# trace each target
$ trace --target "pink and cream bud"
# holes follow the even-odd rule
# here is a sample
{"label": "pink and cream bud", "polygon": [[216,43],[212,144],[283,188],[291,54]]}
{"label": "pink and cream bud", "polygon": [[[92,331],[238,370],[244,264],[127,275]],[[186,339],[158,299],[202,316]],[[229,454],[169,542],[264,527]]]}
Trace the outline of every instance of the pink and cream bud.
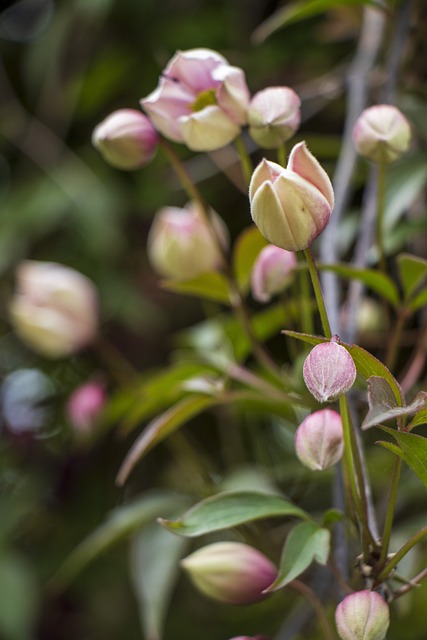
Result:
{"label": "pink and cream bud", "polygon": [[295,447],[297,456],[304,466],[312,470],[318,471],[326,469],[334,465],[341,459],[344,449],[342,422],[341,417],[337,412],[329,409],[325,409],[313,413],[305,418],[297,429],[295,436]]}
{"label": "pink and cream bud", "polygon": [[293,146],[286,169],[275,163],[264,159],[255,170],[252,176],[249,191],[252,218],[264,237],[273,244],[289,251],[297,251],[307,248],[323,230],[328,223],[334,204],[334,195],[332,185],[327,174],[307,148],[304,141]]}
{"label": "pink and cream bud", "polygon": [[158,134],[150,120],[141,112],[131,109],[122,109],[109,114],[94,130],[92,136],[92,142],[107,162],[114,167],[123,170],[134,170],[145,166],[152,160],[157,148]]}
{"label": "pink and cream bud", "polygon": [[303,367],[303,377],[306,385],[311,394],[320,402],[331,402],[337,399],[351,388],[356,378],[356,368],[353,360],[349,352],[342,346],[338,344],[338,340],[335,336],[330,342],[322,343],[315,346],[310,352],[305,360]]}
{"label": "pink and cream bud", "polygon": [[300,124],[301,118],[300,108],[301,102],[297,94],[291,89],[287,87],[269,87],[255,94],[251,100],[248,111],[248,120],[250,137],[261,147],[268,149],[277,148],[291,138],[297,130]]}
{"label": "pink and cream bud", "polygon": [[389,608],[385,601],[377,592],[367,590],[363,590],[351,594],[344,598],[337,608],[335,614],[335,620],[339,636],[341,640],[384,640],[389,626]]}
{"label": "pink and cream bud", "polygon": [[9,309],[12,324],[18,335],[28,346],[45,356],[53,358],[67,356],[77,351],[92,341],[96,336],[98,325],[98,308],[97,293],[94,285],[87,277],[72,269],[57,263],[47,262],[24,261],[17,270],[17,289]]}
{"label": "pink and cream bud", "polygon": [[106,394],[104,385],[96,381],[90,381],[75,389],[69,398],[66,407],[67,416],[77,435],[84,437],[90,435],[97,422],[102,411],[106,403]]}
{"label": "pink and cream bud", "polygon": [[280,248],[273,245],[267,245],[259,253],[252,269],[251,276],[251,288],[254,299],[260,302],[268,302],[275,294],[284,290],[291,280],[292,273],[296,265],[296,258],[294,253]]}
{"label": "pink and cream bud", "polygon": [[400,110],[393,106],[385,104],[370,107],[364,110],[357,120],[353,130],[353,140],[357,152],[373,162],[381,164],[387,164],[396,160],[407,151],[410,143],[411,135],[410,125]]}
{"label": "pink and cream bud", "polygon": [[200,549],[181,561],[182,566],[188,573],[195,586],[205,595],[217,601],[230,604],[248,604],[256,602],[264,598],[263,591],[274,582],[277,575],[277,570],[267,557],[257,550],[245,544],[234,542],[217,542]]}

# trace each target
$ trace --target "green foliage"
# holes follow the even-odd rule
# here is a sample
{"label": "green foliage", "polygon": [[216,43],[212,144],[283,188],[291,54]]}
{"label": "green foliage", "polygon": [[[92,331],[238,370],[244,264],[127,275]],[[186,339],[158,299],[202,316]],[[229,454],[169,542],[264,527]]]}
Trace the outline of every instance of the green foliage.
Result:
{"label": "green foliage", "polygon": [[381,425],[381,429],[393,436],[397,443],[397,446],[391,443],[381,441],[377,443],[393,452],[395,454],[401,457],[427,487],[427,438],[414,434],[397,431]]}

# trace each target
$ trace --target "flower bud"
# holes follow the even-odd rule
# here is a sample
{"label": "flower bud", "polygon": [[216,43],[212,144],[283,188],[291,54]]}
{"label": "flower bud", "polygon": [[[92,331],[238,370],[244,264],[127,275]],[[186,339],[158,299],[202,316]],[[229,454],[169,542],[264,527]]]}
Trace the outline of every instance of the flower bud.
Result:
{"label": "flower bud", "polygon": [[154,219],[148,238],[148,256],[153,267],[161,276],[167,277],[177,280],[185,280],[194,278],[203,273],[216,270],[221,264],[222,258],[218,242],[226,246],[228,240],[226,227],[218,215],[212,212],[211,217],[212,227],[209,228],[201,211],[196,203],[188,203],[184,209],[173,207],[166,207],[158,211]]}
{"label": "flower bud", "polygon": [[305,360],[303,367],[303,378],[308,389],[315,398],[320,402],[331,402],[337,399],[351,388],[356,378],[356,368],[353,360],[349,352],[342,346],[338,344],[337,337],[333,337],[330,342],[322,343],[315,346],[310,352]]}
{"label": "flower bud", "polygon": [[276,569],[267,557],[257,550],[245,544],[234,542],[218,542],[199,549],[180,562],[196,587],[205,595],[217,601],[230,604],[248,604],[259,601],[265,597],[263,591],[272,584],[277,575]]}
{"label": "flower bud", "polygon": [[90,381],[77,388],[71,395],[68,400],[66,407],[66,413],[71,424],[74,428],[77,434],[83,436],[90,435],[106,403],[106,396],[104,384],[94,381]]}
{"label": "flower bud", "polygon": [[290,276],[296,264],[296,258],[294,253],[279,248],[274,245],[267,245],[259,253],[253,266],[251,276],[251,288],[254,299],[260,302],[267,302],[271,299],[273,295],[283,290],[290,280]]}
{"label": "flower bud", "polygon": [[334,205],[334,194],[329,177],[321,166],[308,150],[304,142],[294,145],[286,169],[275,163],[264,159],[255,170],[252,176],[249,191],[252,218],[262,234],[268,241],[277,246],[290,251],[297,251],[307,248],[323,230],[328,222]]}
{"label": "flower bud", "polygon": [[135,170],[148,164],[152,159],[156,151],[158,140],[158,134],[149,119],[141,112],[131,109],[121,109],[112,113],[95,128],[92,135],[92,142],[107,162],[114,167],[123,170]]}
{"label": "flower bud", "polygon": [[353,139],[356,150],[359,154],[376,163],[387,164],[393,162],[406,152],[409,146],[411,135],[410,125],[404,115],[394,106],[385,104],[370,107],[364,110],[356,121],[353,131]]}
{"label": "flower bud", "polygon": [[11,321],[18,335],[28,346],[45,356],[54,358],[70,355],[88,344],[96,336],[98,321],[98,306],[95,286],[88,278],[76,271],[57,263],[47,262],[24,261],[17,270],[17,290],[9,308]]}
{"label": "flower bud", "polygon": [[264,636],[260,636],[258,635],[253,637],[247,636],[241,636],[232,638],[229,640],[268,640],[268,638]]}
{"label": "flower bud", "polygon": [[312,470],[323,470],[332,466],[341,459],[344,450],[342,422],[341,417],[337,412],[329,409],[324,409],[313,413],[305,418],[297,429],[295,436],[295,443],[296,453],[302,464]]}
{"label": "flower bud", "polygon": [[269,87],[257,93],[253,96],[249,105],[248,114],[249,132],[252,138],[260,147],[269,149],[278,147],[291,138],[299,127],[301,118],[300,109],[301,101],[297,94],[291,89],[287,87]]}
{"label": "flower bud", "polygon": [[382,640],[385,638],[389,624],[389,610],[388,606],[384,600],[377,592],[367,590],[363,590],[351,594],[344,598],[337,608],[335,614],[336,626],[341,640]]}

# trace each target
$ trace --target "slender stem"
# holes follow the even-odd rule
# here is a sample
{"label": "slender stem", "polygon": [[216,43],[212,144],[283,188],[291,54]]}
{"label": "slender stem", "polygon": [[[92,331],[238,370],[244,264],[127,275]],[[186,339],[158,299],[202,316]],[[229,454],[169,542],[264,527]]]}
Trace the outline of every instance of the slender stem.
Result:
{"label": "slender stem", "polygon": [[[306,269],[300,269],[298,276],[300,288],[299,294],[301,317],[301,324],[303,332],[313,334],[314,328],[312,310],[310,304],[310,293],[309,276]],[[304,258],[302,252],[298,252],[298,261],[302,261]]]}
{"label": "slender stem", "polygon": [[393,370],[395,365],[399,347],[405,323],[408,316],[407,310],[404,308],[399,309],[399,310],[396,324],[392,333],[391,340],[390,340],[385,361],[386,366],[391,370]]}
{"label": "slender stem", "polygon": [[384,222],[385,204],[386,166],[383,162],[378,165],[377,180],[377,206],[376,229],[376,243],[379,254],[379,266],[381,271],[386,272],[386,264],[384,248]]}
{"label": "slender stem", "polygon": [[419,583],[427,577],[427,567],[418,574],[410,580],[410,582],[393,593],[393,600],[397,599],[406,593],[413,588],[421,586]]}
{"label": "slender stem", "polygon": [[332,334],[326,309],[322,292],[319,276],[312,252],[310,247],[304,250],[304,254],[307,261],[308,266],[315,294],[316,300],[320,315],[324,333],[326,338],[331,338]]}
{"label": "slender stem", "polygon": [[253,165],[244,142],[242,135],[241,135],[235,139],[235,146],[240,159],[243,175],[246,183],[249,187],[249,185],[253,171]]}
{"label": "slender stem", "polygon": [[380,566],[383,566],[386,561],[388,553],[391,533],[393,521],[395,504],[396,500],[398,485],[400,474],[402,459],[398,457],[395,460],[394,465],[390,495],[384,527],[384,530],[382,540],[382,547],[380,559]]}
{"label": "slender stem", "polygon": [[323,605],[312,589],[302,582],[298,580],[293,580],[288,586],[298,592],[301,593],[310,604],[318,616],[319,622],[322,628],[324,637],[328,640],[335,640],[336,638],[335,633],[325,613]]}
{"label": "slender stem", "polygon": [[182,186],[190,200],[195,200],[202,204],[202,207],[205,212],[206,205],[200,193],[181,160],[175,151],[164,139],[160,139],[159,145],[165,154],[182,185]]}
{"label": "slender stem", "polygon": [[286,145],[284,142],[277,150],[277,158],[278,164],[279,164],[284,167],[286,167]]}
{"label": "slender stem", "polygon": [[109,372],[114,380],[121,386],[126,387],[129,383],[129,381],[136,379],[138,373],[131,364],[121,353],[115,346],[104,337],[100,335],[93,344],[92,347],[96,355]]}
{"label": "slender stem", "polygon": [[427,537],[427,525],[426,525],[410,538],[406,541],[404,545],[396,552],[383,569],[378,576],[378,581],[383,582],[388,576],[394,568],[407,553],[419,542],[424,538]]}

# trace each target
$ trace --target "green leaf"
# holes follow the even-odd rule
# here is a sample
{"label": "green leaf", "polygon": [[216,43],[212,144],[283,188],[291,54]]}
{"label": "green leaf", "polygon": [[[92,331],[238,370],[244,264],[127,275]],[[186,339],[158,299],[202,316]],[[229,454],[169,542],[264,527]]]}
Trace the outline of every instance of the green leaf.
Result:
{"label": "green leaf", "polygon": [[411,422],[406,429],[411,430],[421,425],[427,424],[427,408],[424,408],[416,414]]}
{"label": "green leaf", "polygon": [[421,291],[409,301],[408,306],[413,312],[414,312],[423,307],[427,304],[427,288]]}
{"label": "green leaf", "polygon": [[[421,480],[427,488],[427,438],[419,435],[410,433],[397,431],[388,427],[380,426],[381,429],[393,436],[399,446],[399,451],[393,450],[393,452],[400,456]],[[380,442],[380,443],[383,447],[384,443]],[[390,447],[385,447],[390,449]]]}
{"label": "green leaf", "polygon": [[107,520],[91,533],[69,556],[59,569],[53,579],[54,586],[62,589],[72,582],[81,571],[91,562],[116,544],[137,531],[146,524],[153,521],[165,510],[171,511],[177,507],[177,503],[185,504],[185,499],[177,494],[162,492],[152,492],[126,505],[118,507],[108,516]]}
{"label": "green leaf", "polygon": [[263,492],[246,492],[224,492],[206,499],[198,503],[176,520],[168,520],[160,519],[159,521],[172,532],[183,536],[194,537],[266,518],[281,516],[291,516],[306,520],[310,518],[308,514],[287,500],[276,495]]}
{"label": "green leaf", "polygon": [[134,443],[121,466],[117,476],[117,484],[123,485],[136,464],[156,445],[191,419],[205,410],[218,402],[215,398],[195,395],[191,395],[182,399],[163,413],[152,420],[147,426]]}
{"label": "green leaf", "polygon": [[397,261],[400,279],[402,284],[406,300],[408,300],[413,293],[427,276],[427,260],[408,254],[403,253],[397,257]]}
{"label": "green leaf", "polygon": [[399,306],[400,302],[399,292],[392,279],[385,274],[381,272],[370,269],[360,268],[339,264],[330,265],[321,264],[317,266],[321,270],[333,271],[339,275],[352,280],[357,280],[363,283],[370,289],[389,302],[395,307]]}
{"label": "green leaf", "polygon": [[396,419],[417,413],[425,404],[427,393],[423,391],[419,392],[414,400],[410,405],[398,406],[396,404],[394,395],[390,385],[387,380],[378,376],[372,376],[367,380],[368,388],[368,398],[369,410],[361,426],[362,430],[378,425],[391,419]]}
{"label": "green leaf", "polygon": [[230,306],[230,292],[227,280],[222,274],[215,272],[208,272],[200,275],[194,279],[183,281],[165,280],[161,282],[161,286],[166,289],[173,292],[186,295],[193,296],[218,302]]}
{"label": "green leaf", "polygon": [[330,540],[331,536],[329,531],[311,522],[305,522],[297,525],[291,530],[288,536],[283,551],[278,576],[272,585],[268,588],[267,592],[274,591],[282,588],[288,584],[302,573],[315,561],[324,566],[327,562],[330,551]]}
{"label": "green leaf", "polygon": [[236,241],[233,254],[233,261],[234,273],[240,289],[243,294],[246,294],[249,288],[252,268],[256,258],[261,250],[268,244],[264,237],[262,236],[257,227],[254,225],[243,230]]}
{"label": "green leaf", "polygon": [[33,640],[38,611],[40,589],[35,577],[31,566],[25,557],[3,548],[0,558],[0,591],[1,595],[0,618],[0,635],[3,640]]}
{"label": "green leaf", "polygon": [[326,528],[334,524],[343,520],[345,516],[343,512],[335,508],[331,508],[324,513],[322,520],[322,527]]}
{"label": "green leaf", "polygon": [[388,168],[387,175],[387,184],[386,193],[384,229],[387,237],[392,229],[416,199],[425,187],[427,176],[427,154],[424,152],[415,152],[403,158],[398,162]]}
{"label": "green leaf", "polygon": [[[348,350],[354,361],[358,373],[367,379],[373,376],[378,376],[386,379],[390,386],[396,401],[396,405],[400,407],[404,405],[404,400],[401,389],[399,384],[392,374],[385,365],[366,350],[354,344],[350,345],[340,342],[340,344]],[[313,345],[329,341],[326,338],[292,331],[285,329],[282,333],[290,336]]]}

